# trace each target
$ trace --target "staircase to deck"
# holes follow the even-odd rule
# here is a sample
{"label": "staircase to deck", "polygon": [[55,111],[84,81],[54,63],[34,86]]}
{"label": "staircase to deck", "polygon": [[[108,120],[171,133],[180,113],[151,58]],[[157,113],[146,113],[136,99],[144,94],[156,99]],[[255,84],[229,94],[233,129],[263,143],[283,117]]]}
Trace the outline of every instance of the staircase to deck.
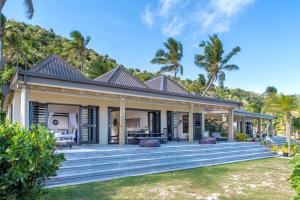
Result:
{"label": "staircase to deck", "polygon": [[251,160],[269,158],[277,155],[268,151],[269,150],[258,143],[245,143],[247,142],[233,143],[222,143],[213,145],[183,144],[170,144],[157,148],[141,148],[137,146],[130,146],[107,148],[99,148],[95,150],[86,152],[69,151],[65,154],[67,159],[59,169],[56,176],[46,183],[46,187],[53,187],[71,185],[92,182],[109,180],[124,177],[158,173],[172,171],[215,165]]}
{"label": "staircase to deck", "polygon": [[[274,143],[275,144],[279,146],[281,146],[287,143],[286,138],[287,137],[279,136],[274,136],[270,138]],[[291,143],[294,144],[298,144],[299,146],[299,142],[294,139],[291,139]]]}

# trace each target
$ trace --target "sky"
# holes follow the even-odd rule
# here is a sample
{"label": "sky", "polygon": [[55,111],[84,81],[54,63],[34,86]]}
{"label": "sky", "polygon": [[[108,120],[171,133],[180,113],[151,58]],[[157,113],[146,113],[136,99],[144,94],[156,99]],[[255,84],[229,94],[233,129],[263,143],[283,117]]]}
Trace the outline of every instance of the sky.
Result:
{"label": "sky", "polygon": [[52,28],[56,34],[69,38],[69,33],[73,30],[78,30],[84,35],[90,35],[92,39],[88,47],[94,49],[100,54],[106,54],[125,66],[156,72],[161,66],[150,64],[150,60],[154,57],[156,50],[163,47],[163,43],[169,37],[173,37],[183,44],[184,55],[181,62],[184,67],[183,78],[196,79],[200,73],[205,72],[194,64],[194,56],[202,52],[198,46],[201,41],[207,40],[210,34],[217,34],[224,44],[225,54],[236,46],[240,46],[241,52],[229,62],[238,65],[240,70],[226,73],[225,86],[232,88],[240,88],[260,93],[264,92],[266,86],[276,86],[279,92],[286,94],[300,94],[300,0],[294,0],[87,0],[83,1],[65,0],[33,0],[35,11],[32,21],[26,18],[23,1],[17,0],[8,0],[3,11],[8,18],[40,26],[47,29]]}

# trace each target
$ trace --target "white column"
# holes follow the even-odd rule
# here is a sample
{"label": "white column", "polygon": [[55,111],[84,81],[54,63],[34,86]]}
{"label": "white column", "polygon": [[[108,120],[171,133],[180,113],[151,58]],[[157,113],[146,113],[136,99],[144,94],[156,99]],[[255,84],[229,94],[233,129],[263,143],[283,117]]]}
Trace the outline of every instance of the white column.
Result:
{"label": "white column", "polygon": [[120,120],[119,127],[120,125],[119,130],[119,145],[124,145],[125,143],[126,126],[126,110],[125,112],[126,107],[126,103],[125,98],[121,98],[120,101]]}
{"label": "white column", "polygon": [[274,131],[273,128],[273,120],[269,120],[270,125],[269,128],[269,136],[273,135],[271,136],[273,136],[274,132],[273,134]]}
{"label": "white column", "polygon": [[194,114],[193,109],[193,105],[190,105],[189,114],[189,143],[192,143],[193,141],[193,134],[194,136],[193,131],[194,127],[193,126],[193,112]]}
{"label": "white column", "polygon": [[100,105],[100,109],[99,126],[99,144],[108,144],[108,107],[105,105]]}
{"label": "white column", "polygon": [[21,90],[21,108],[20,112],[21,116],[20,125],[24,128],[28,130],[29,128],[29,102],[28,97],[29,99],[29,93],[27,88],[25,87],[27,86],[23,86]]}
{"label": "white column", "polygon": [[202,136],[205,131],[205,111],[202,111],[202,124],[201,122],[202,129],[201,127],[202,131]]}
{"label": "white column", "polygon": [[19,123],[21,126],[21,92],[17,91],[14,91],[14,94],[12,102],[12,122],[15,123]]}
{"label": "white column", "polygon": [[233,141],[234,139],[234,133],[233,124],[234,118],[233,109],[229,109],[228,116],[228,139],[229,141]]}
{"label": "white column", "polygon": [[167,128],[167,115],[166,110],[161,110],[161,133],[163,133],[164,128]]}
{"label": "white column", "polygon": [[260,137],[261,137],[262,125],[262,120],[260,117],[258,120],[258,131],[257,131]]}

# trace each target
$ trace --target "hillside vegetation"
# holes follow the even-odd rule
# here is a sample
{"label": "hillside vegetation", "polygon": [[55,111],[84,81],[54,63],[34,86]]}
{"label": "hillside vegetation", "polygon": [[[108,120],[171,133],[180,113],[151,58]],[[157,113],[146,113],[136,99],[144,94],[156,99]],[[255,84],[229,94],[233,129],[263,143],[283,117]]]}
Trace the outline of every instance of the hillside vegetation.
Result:
{"label": "hillside vegetation", "polygon": [[[80,69],[82,58],[70,48],[70,44],[73,41],[56,34],[52,29],[48,30],[38,26],[29,25],[21,22],[17,22],[9,19],[6,24],[6,30],[4,36],[4,56],[6,69],[1,73],[0,82],[2,83],[7,83],[15,72],[17,67],[25,69],[29,68],[45,58],[53,54],[57,54],[78,69]],[[212,96],[224,99],[241,101],[247,111],[258,112],[262,112],[263,98],[260,94],[240,89],[233,89],[221,87],[215,85],[208,91],[207,96]],[[84,74],[88,77],[92,79],[110,70],[119,64],[118,62],[107,55],[102,55],[96,52],[92,49],[86,49],[84,55]],[[203,75],[199,75],[199,79],[193,80],[187,79],[183,80],[179,78],[176,79],[190,92],[201,94],[206,83]],[[145,81],[160,75],[155,72],[142,71],[138,69],[129,68],[133,66],[127,66],[128,71],[143,81]],[[282,122],[278,122],[278,124],[282,124]]]}

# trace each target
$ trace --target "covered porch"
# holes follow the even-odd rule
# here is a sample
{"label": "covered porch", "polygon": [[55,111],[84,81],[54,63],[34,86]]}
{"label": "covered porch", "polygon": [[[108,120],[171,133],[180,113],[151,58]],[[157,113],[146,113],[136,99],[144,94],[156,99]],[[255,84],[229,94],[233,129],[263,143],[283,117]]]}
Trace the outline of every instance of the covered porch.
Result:
{"label": "covered porch", "polygon": [[[258,113],[249,112],[239,109],[234,109],[233,112],[233,132],[236,133],[244,133],[253,138],[259,137],[261,134],[265,134],[271,136],[273,136],[273,124],[274,116]],[[212,119],[220,122],[224,122],[228,121],[229,115],[228,111],[222,110],[209,110],[205,112],[208,119]]]}
{"label": "covered porch", "polygon": [[[17,113],[11,112],[10,120],[18,122],[28,128],[33,124],[40,124],[44,125],[50,129],[58,129],[62,131],[67,130],[68,133],[76,133],[76,142],[80,144],[111,144],[116,143],[122,145],[127,144],[131,132],[157,133],[167,138],[168,141],[187,141],[191,143],[195,140],[201,138],[205,129],[205,114],[206,110],[227,110],[229,118],[229,132],[228,139],[233,141],[233,110],[237,104],[229,102],[191,102],[190,99],[185,100],[175,99],[164,99],[152,97],[130,96],[97,92],[93,92],[45,86],[30,85],[22,86],[19,84],[16,89],[12,104],[14,109],[21,110]],[[71,124],[70,119],[72,115],[77,124]],[[59,120],[59,125],[53,125]],[[20,115],[17,114],[24,113]]]}

